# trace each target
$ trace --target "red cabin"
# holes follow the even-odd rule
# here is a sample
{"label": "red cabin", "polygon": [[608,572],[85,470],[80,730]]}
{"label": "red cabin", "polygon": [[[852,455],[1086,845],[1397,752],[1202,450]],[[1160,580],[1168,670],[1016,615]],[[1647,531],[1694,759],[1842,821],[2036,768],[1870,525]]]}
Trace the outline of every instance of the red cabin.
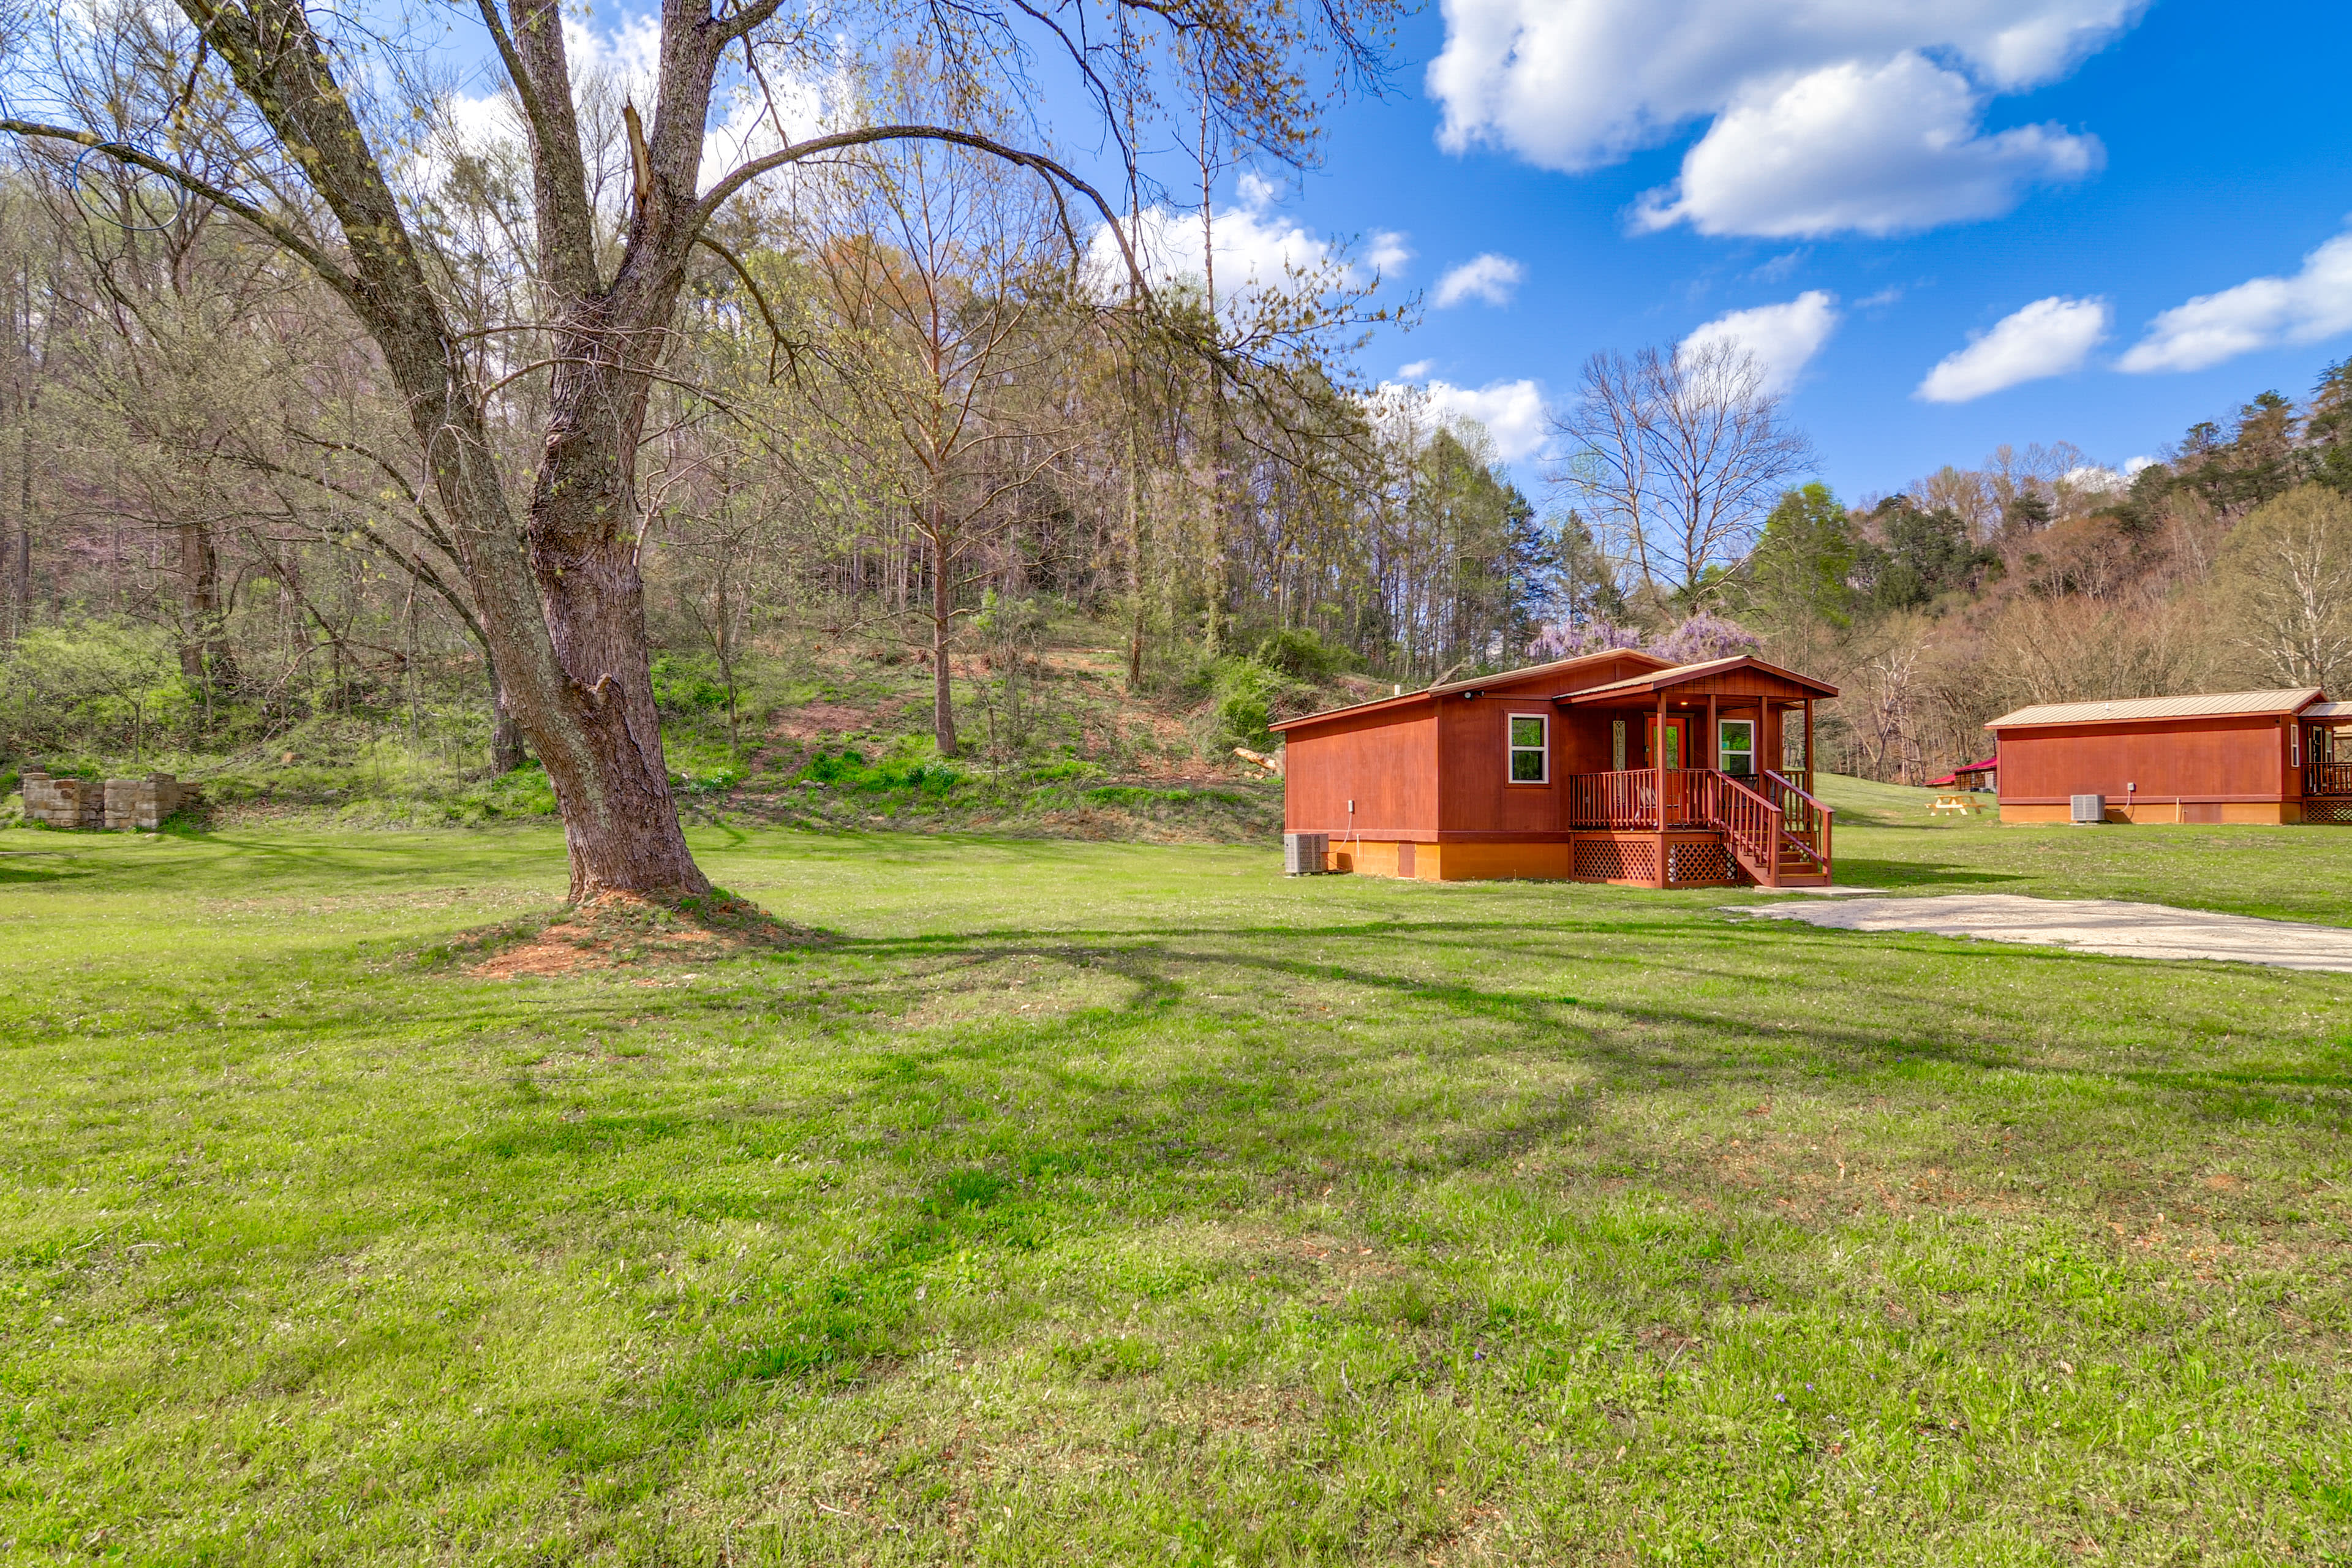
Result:
{"label": "red cabin", "polygon": [[2104,820],[2146,823],[2352,823],[2352,703],[2329,702],[2316,688],[2035,705],[2014,711],[1987,724],[1998,738],[2000,817],[2005,823],[2071,821],[2074,796],[2101,795]]}
{"label": "red cabin", "polygon": [[[1811,795],[1812,704],[1838,695],[1835,688],[1745,656],[1677,667],[1638,650],[1610,650],[1290,720],[1273,727],[1285,735],[1286,830],[1329,836],[1328,868],[1420,879],[1554,879],[1652,886],[1826,883],[1831,877],[1831,813]],[[1787,764],[1792,742],[1801,761]]]}
{"label": "red cabin", "polygon": [[1952,788],[1971,791],[1997,789],[1998,755],[1981,761],[1958,766],[1946,775],[1927,781],[1928,788]]}

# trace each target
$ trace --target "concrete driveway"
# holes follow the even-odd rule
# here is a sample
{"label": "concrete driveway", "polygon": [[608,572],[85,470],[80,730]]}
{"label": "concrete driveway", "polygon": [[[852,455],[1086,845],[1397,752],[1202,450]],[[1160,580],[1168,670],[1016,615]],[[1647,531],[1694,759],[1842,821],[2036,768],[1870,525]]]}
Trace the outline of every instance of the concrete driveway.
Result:
{"label": "concrete driveway", "polygon": [[1864,931],[1907,931],[2057,946],[2078,952],[2150,959],[2234,961],[2305,970],[2352,973],[2352,930],[2116,900],[2060,900],[2010,894],[1969,894],[1909,897],[1857,897],[1833,902],[1805,900],[1773,905],[1726,906],[1733,911],[1839,930]]}

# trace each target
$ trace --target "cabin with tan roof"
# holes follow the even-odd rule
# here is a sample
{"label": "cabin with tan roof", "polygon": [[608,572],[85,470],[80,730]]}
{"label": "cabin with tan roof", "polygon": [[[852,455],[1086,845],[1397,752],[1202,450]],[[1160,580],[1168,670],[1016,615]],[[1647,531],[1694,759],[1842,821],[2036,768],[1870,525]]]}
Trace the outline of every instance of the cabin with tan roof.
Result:
{"label": "cabin with tan roof", "polygon": [[2328,701],[2317,687],[2032,705],[1997,718],[1985,726],[1997,737],[1999,812],[2003,822],[2057,823],[2079,820],[2144,823],[2271,824],[2306,822],[2352,825],[2352,703]]}
{"label": "cabin with tan roof", "polygon": [[1812,796],[1813,705],[1837,696],[1837,688],[1745,656],[1678,666],[1638,650],[1609,650],[1285,721],[1273,727],[1285,736],[1286,831],[1328,836],[1327,868],[1433,881],[1529,877],[1646,886],[1826,884],[1832,874],[1832,814]]}

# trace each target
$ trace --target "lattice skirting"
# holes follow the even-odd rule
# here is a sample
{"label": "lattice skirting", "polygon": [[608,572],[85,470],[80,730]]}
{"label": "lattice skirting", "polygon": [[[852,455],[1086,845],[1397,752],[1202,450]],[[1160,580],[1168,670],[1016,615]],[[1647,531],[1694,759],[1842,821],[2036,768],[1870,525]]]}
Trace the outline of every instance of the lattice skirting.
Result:
{"label": "lattice skirting", "polygon": [[1653,881],[1655,874],[1655,845],[1651,841],[1579,838],[1572,845],[1571,875],[1578,879],[1616,881]]}
{"label": "lattice skirting", "polygon": [[1727,884],[1735,880],[1732,858],[1727,847],[1719,843],[1670,844],[1668,854],[1668,880],[1670,884]]}
{"label": "lattice skirting", "polygon": [[2352,826],[2352,800],[2314,800],[2306,798],[2303,807],[2303,819],[2308,823]]}

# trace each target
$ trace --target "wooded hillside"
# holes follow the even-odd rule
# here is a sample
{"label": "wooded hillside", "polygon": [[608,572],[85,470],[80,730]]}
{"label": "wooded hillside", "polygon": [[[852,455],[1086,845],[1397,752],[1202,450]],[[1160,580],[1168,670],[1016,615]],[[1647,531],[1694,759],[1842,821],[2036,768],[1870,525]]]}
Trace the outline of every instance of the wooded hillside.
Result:
{"label": "wooded hillside", "polygon": [[[954,145],[870,146],[738,204],[698,251],[664,348],[636,468],[636,534],[663,713],[688,742],[748,757],[788,709],[777,661],[853,647],[927,671],[932,700],[910,718],[936,753],[1010,761],[1098,744],[1024,721],[1024,693],[1055,679],[1052,647],[1112,648],[1129,696],[1182,714],[1204,767],[1301,704],[1343,700],[1342,672],[1377,691],[1613,643],[1696,658],[1748,647],[1845,688],[1822,740],[1832,766],[1909,783],[1983,752],[1982,721],[2022,702],[2267,684],[2352,684],[2352,361],[2331,366],[2305,402],[2267,391],[2126,478],[2059,441],[2009,448],[1850,507],[1807,476],[1817,457],[1737,352],[1596,353],[1557,426],[1542,510],[1519,490],[1476,426],[1440,420],[1416,395],[1352,378],[1360,331],[1397,310],[1354,261],[1245,288],[1143,246],[1153,310],[1036,182]],[[9,756],[98,764],[401,753],[455,780],[524,763],[522,735],[501,714],[482,615],[405,408],[375,346],[319,279],[219,209],[108,163],[25,142],[0,183],[0,275],[6,296],[0,431],[6,670],[0,741]],[[528,488],[554,354],[511,256],[524,229],[528,163],[424,100],[409,175],[435,183],[434,283],[457,314],[510,487]],[[626,117],[614,82],[582,89],[604,196],[626,185]],[[101,88],[133,108],[171,84],[161,37],[131,41]],[[941,85],[912,65],[866,87],[880,111],[916,115]],[[1213,219],[1137,210],[1139,242]]]}

